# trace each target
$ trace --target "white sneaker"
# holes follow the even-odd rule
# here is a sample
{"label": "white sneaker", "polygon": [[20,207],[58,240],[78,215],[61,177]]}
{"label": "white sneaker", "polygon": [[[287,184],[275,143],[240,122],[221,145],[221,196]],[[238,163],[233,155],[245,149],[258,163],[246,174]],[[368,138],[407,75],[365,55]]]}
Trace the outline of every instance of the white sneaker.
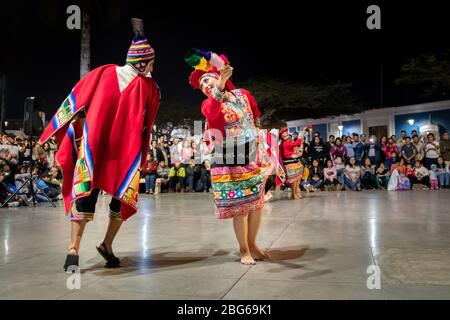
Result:
{"label": "white sneaker", "polygon": [[16,207],[20,206],[20,203],[17,201],[13,201],[15,202],[10,202],[8,203],[8,207]]}

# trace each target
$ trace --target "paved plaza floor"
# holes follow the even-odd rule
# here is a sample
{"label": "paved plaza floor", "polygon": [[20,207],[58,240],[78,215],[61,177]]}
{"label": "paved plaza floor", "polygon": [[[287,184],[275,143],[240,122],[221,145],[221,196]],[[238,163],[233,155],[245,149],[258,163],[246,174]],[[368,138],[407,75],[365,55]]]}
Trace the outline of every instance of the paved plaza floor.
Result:
{"label": "paved plaza floor", "polygon": [[81,289],[69,290],[67,285],[68,274],[64,273],[62,268],[69,243],[70,224],[62,209],[62,202],[55,208],[44,206],[0,209],[0,299],[450,299],[450,190],[397,192],[375,191],[330,193],[322,192],[306,195],[305,200],[289,201],[284,194],[277,194],[272,202],[266,203],[259,239],[260,246],[270,251],[271,260],[257,262],[256,266],[245,266],[240,264],[231,220],[216,220],[211,194],[164,194],[157,196],[141,195],[139,213],[124,224],[114,245],[115,254],[122,260],[122,267],[117,269],[104,269],[104,262],[94,247],[101,242],[107,225],[109,196],[101,196],[98,203],[96,220],[87,226],[80,251]]}

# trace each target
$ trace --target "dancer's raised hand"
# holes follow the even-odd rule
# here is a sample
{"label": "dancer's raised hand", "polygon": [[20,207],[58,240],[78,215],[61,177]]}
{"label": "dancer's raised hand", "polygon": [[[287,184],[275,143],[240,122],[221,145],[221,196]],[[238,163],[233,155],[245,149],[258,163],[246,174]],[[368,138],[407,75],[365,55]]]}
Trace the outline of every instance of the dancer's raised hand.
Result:
{"label": "dancer's raised hand", "polygon": [[233,69],[230,65],[226,65],[223,70],[221,70],[217,85],[219,90],[222,91],[224,90],[226,82],[232,75],[233,73]]}

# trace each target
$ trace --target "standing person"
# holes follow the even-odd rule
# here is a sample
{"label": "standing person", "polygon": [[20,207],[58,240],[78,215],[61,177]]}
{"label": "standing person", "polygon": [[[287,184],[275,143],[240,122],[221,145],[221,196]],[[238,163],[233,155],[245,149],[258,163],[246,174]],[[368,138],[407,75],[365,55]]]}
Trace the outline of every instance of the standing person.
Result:
{"label": "standing person", "polygon": [[389,171],[391,166],[396,160],[397,159],[395,159],[399,152],[397,145],[395,145],[394,140],[391,138],[389,138],[387,143],[384,147],[383,151],[385,156],[386,161],[385,162],[388,169]]}
{"label": "standing person", "polygon": [[311,161],[317,160],[319,164],[322,168],[325,164],[326,159],[329,157],[329,151],[319,136],[315,136],[313,141],[311,145],[308,148],[308,153],[311,157]]}
{"label": "standing person", "polygon": [[[206,119],[208,129],[207,133],[214,136],[214,142],[210,137],[206,137],[209,143],[214,143],[214,155],[211,172],[212,187],[214,194],[217,215],[219,219],[232,218],[235,233],[239,246],[241,263],[247,265],[255,265],[255,259],[269,258],[269,255],[257,246],[256,240],[259,229],[264,203],[264,187],[265,177],[262,167],[258,165],[255,153],[258,135],[256,124],[260,116],[260,112],[256,101],[248,91],[243,89],[236,89],[230,80],[233,70],[224,56],[220,57],[210,52],[209,54],[223,63],[219,71],[217,67],[208,66],[207,68],[197,69],[190,74],[189,82],[193,88],[201,90],[206,97],[201,108],[202,113]],[[195,53],[185,59],[193,58],[197,63],[201,61],[208,63],[204,55],[200,58]]]}
{"label": "standing person", "polygon": [[447,166],[450,166],[450,143],[449,134],[448,132],[444,132],[442,136],[442,140],[440,142],[440,152],[442,157],[444,161]]}
{"label": "standing person", "polygon": [[399,140],[398,141],[398,145],[399,143],[400,148],[402,148],[406,142],[407,134],[405,130],[401,130],[401,136]]}
{"label": "standing person", "polygon": [[409,164],[414,165],[417,153],[416,149],[412,143],[411,144],[411,139],[410,137],[406,137],[405,136],[403,145],[401,149],[401,155],[407,164]]}
{"label": "standing person", "polygon": [[285,168],[286,178],[287,183],[291,184],[292,194],[291,199],[295,200],[300,199],[301,195],[300,184],[302,178],[303,170],[303,165],[298,156],[297,150],[301,147],[302,143],[301,139],[297,139],[294,143],[288,133],[287,128],[283,128],[285,129],[280,130],[280,152],[283,162]]}
{"label": "standing person", "polygon": [[331,148],[330,153],[331,160],[335,161],[334,160],[339,157],[343,160],[344,160],[347,154],[347,150],[345,146],[342,144],[342,140],[340,138],[336,138],[335,143]]}
{"label": "standing person", "polygon": [[180,157],[181,145],[180,141],[178,137],[175,137],[171,146],[170,147],[170,158],[172,162],[173,163],[177,161],[180,161]]}
{"label": "standing person", "polygon": [[106,267],[118,267],[121,261],[113,255],[112,244],[123,222],[136,213],[140,178],[140,168],[145,165],[151,130],[158,109],[160,96],[158,86],[151,76],[155,55],[154,50],[142,34],[142,30],[137,30],[137,34],[134,38],[128,52],[125,66],[105,65],[93,70],[80,80],[58,110],[38,142],[43,145],[54,134],[60,146],[56,157],[64,176],[62,192],[64,198],[66,214],[70,215],[71,225],[71,242],[64,266],[65,271],[71,265],[78,265],[80,244],[86,224],[94,218],[95,208],[100,188],[112,196],[109,208],[109,224],[103,242],[96,248],[106,261]]}
{"label": "standing person", "polygon": [[435,140],[434,134],[430,132],[427,136],[427,142],[424,146],[424,157],[423,162],[424,166],[428,169],[430,169],[432,164],[437,164],[437,158],[439,157],[440,153],[440,149],[439,145]]}
{"label": "standing person", "polygon": [[154,194],[156,178],[157,166],[158,168],[158,163],[153,157],[151,153],[147,155],[147,161],[146,163],[142,169],[142,173],[145,179],[145,190],[146,194]]}
{"label": "standing person", "polygon": [[362,159],[364,155],[364,145],[359,139],[359,135],[356,133],[354,133],[353,136],[353,144],[354,154],[356,162],[357,165],[360,166],[362,165]]}
{"label": "standing person", "polygon": [[325,144],[327,153],[327,157],[328,159],[330,158],[330,154],[331,150],[335,145],[335,136],[330,134],[329,139]]}
{"label": "standing person", "polygon": [[364,159],[370,159],[372,165],[378,166],[381,161],[381,153],[382,153],[380,145],[377,142],[376,138],[373,134],[365,145],[364,152]]}
{"label": "standing person", "polygon": [[352,137],[351,136],[347,136],[345,140],[345,142],[344,146],[346,149],[345,164],[347,164],[349,163],[349,159],[355,155],[354,150],[354,146],[352,141]]}
{"label": "standing person", "polygon": [[413,141],[412,143],[416,150],[416,155],[415,160],[418,161],[416,160],[422,161],[424,156],[424,150],[423,152],[424,143],[420,141],[420,137],[418,135],[414,135],[413,137]]}

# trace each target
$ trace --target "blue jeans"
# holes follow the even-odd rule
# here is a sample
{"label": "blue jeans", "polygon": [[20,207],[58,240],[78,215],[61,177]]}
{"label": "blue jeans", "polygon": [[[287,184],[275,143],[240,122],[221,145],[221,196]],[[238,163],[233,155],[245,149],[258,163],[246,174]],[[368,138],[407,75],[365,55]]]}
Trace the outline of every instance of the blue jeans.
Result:
{"label": "blue jeans", "polygon": [[346,177],[345,178],[345,184],[353,191],[355,191],[361,187],[361,182],[359,178],[356,182],[356,183]]}
{"label": "blue jeans", "polygon": [[440,173],[436,175],[439,182],[440,187],[449,186],[450,186],[450,173]]}
{"label": "blue jeans", "polygon": [[345,180],[345,169],[340,169],[337,171],[337,175],[338,179],[340,185],[341,183],[341,186],[344,186]]}
{"label": "blue jeans", "polygon": [[312,184],[314,188],[320,188],[321,184],[322,186],[323,180],[321,179],[315,182],[311,180],[311,184]]}
{"label": "blue jeans", "polygon": [[194,190],[194,176],[192,175],[193,176],[188,176],[186,179],[186,187],[190,189],[190,190]]}
{"label": "blue jeans", "polygon": [[146,192],[150,190],[154,191],[155,187],[156,175],[152,174],[153,175],[146,175],[145,178]]}

